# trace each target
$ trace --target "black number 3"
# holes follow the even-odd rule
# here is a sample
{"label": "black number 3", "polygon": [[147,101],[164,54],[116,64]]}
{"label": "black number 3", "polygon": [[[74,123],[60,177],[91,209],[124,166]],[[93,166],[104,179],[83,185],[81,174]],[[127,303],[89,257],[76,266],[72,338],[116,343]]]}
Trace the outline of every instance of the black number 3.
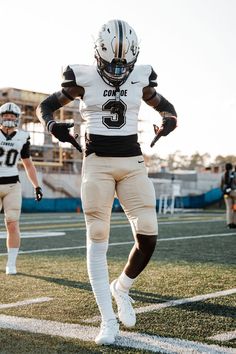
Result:
{"label": "black number 3", "polygon": [[114,100],[108,100],[102,107],[103,112],[104,111],[108,111],[111,113],[113,108],[114,109],[115,109],[114,113],[111,115],[107,115],[102,117],[102,121],[105,126],[109,129],[121,129],[126,123],[125,113],[127,107],[125,103],[121,100],[117,102]]}

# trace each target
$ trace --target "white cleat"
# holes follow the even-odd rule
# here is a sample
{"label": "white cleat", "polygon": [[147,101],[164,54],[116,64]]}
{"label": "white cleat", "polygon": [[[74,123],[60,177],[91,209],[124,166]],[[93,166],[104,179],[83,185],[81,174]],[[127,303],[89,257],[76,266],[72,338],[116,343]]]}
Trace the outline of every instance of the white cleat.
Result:
{"label": "white cleat", "polygon": [[117,279],[115,279],[110,285],[110,289],[113,296],[117,304],[119,321],[120,320],[126,327],[131,327],[135,326],[136,320],[136,315],[134,310],[132,306],[132,303],[134,303],[134,300],[130,297],[128,293],[122,291],[117,289],[116,288]]}
{"label": "white cleat", "polygon": [[101,326],[100,331],[96,338],[95,339],[96,344],[101,345],[110,345],[114,343],[117,335],[119,334],[119,325],[116,319],[110,319],[112,320],[105,321],[101,323]]}
{"label": "white cleat", "polygon": [[13,275],[17,274],[16,267],[17,266],[11,266],[13,265],[9,266],[6,266],[6,274],[9,275]]}

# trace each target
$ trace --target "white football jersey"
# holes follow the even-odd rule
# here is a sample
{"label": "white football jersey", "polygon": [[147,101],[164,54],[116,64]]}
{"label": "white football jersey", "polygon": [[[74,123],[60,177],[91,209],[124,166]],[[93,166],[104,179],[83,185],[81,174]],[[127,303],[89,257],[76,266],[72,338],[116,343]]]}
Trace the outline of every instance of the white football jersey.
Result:
{"label": "white football jersey", "polygon": [[24,144],[26,143],[29,138],[29,133],[25,131],[20,130],[16,131],[16,133],[11,139],[7,140],[7,137],[3,134],[1,130],[0,131],[0,177],[6,177],[15,176],[19,174],[17,164],[21,156],[20,153]]}
{"label": "white football jersey", "polygon": [[[149,65],[136,65],[126,81],[126,82],[119,87],[120,91],[120,98],[117,102],[119,108],[118,113],[111,113],[111,109],[116,102],[116,91],[115,87],[110,86],[103,81],[97,70],[96,66],[86,65],[70,65],[67,69],[71,69],[74,73],[76,84],[84,88],[84,95],[81,101],[80,112],[83,119],[86,120],[86,132],[89,134],[95,134],[105,136],[126,136],[136,134],[138,133],[138,115],[143,94],[143,88],[150,85],[153,86],[157,86],[156,81],[156,74],[152,75],[153,71],[152,67]],[[151,75],[155,77],[151,79]]]}

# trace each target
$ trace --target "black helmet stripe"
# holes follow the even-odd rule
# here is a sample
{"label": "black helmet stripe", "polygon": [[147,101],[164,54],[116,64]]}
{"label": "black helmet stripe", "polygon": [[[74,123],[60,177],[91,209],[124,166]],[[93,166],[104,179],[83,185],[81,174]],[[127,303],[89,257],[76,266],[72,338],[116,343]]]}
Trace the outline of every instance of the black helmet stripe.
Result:
{"label": "black helmet stripe", "polygon": [[120,21],[118,21],[118,25],[119,41],[119,45],[118,58],[121,59],[122,59],[123,47],[123,29],[122,22]]}
{"label": "black helmet stripe", "polygon": [[124,57],[124,53],[125,47],[124,43],[125,37],[125,29],[124,24],[122,21],[118,20],[116,21],[117,43],[116,47],[115,56],[116,58],[123,59]]}
{"label": "black helmet stripe", "polygon": [[115,27],[115,50],[114,57],[117,58],[118,58],[119,52],[120,41],[120,37],[119,22],[121,21],[116,21],[118,20],[114,21]]}

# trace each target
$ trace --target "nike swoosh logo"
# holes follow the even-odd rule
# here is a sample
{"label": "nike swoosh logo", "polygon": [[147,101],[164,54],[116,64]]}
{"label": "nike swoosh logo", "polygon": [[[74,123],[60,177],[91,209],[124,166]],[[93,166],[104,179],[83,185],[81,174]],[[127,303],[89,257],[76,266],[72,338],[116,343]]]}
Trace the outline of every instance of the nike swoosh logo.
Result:
{"label": "nike swoosh logo", "polygon": [[141,82],[139,81],[131,81],[131,84],[135,84]]}
{"label": "nike swoosh logo", "polygon": [[143,163],[144,161],[145,160],[141,161],[138,161],[138,163]]}

